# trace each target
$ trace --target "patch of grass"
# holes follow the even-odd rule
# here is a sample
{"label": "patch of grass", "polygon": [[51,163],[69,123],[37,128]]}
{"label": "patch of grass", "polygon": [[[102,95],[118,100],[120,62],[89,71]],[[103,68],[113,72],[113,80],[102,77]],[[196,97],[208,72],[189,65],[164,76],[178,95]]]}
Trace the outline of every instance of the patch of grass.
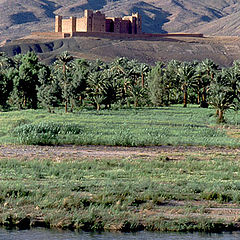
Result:
{"label": "patch of grass", "polygon": [[[240,144],[237,138],[228,135],[228,129],[216,126],[214,117],[211,117],[215,110],[210,108],[208,109],[203,109],[190,105],[189,109],[178,106],[172,106],[168,108],[157,108],[153,109],[149,108],[135,109],[103,110],[98,113],[93,110],[82,110],[78,112],[65,114],[59,110],[55,110],[56,114],[49,114],[42,110],[30,110],[10,112],[3,112],[0,116],[0,143],[49,144],[67,144],[90,145],[110,145],[133,146],[158,145],[191,145],[214,146],[220,146],[239,147]],[[225,114],[228,119],[229,128],[234,127],[236,132],[240,121],[240,117],[233,112],[230,111]],[[72,132],[52,134],[53,129],[58,127],[59,124],[61,128],[66,125],[75,127],[80,125],[80,133]],[[28,128],[31,132],[30,136],[23,133]],[[18,131],[19,135],[11,135],[12,131]],[[38,131],[42,128],[41,132]]]}
{"label": "patch of grass", "polygon": [[[210,204],[221,206],[222,203],[233,203],[240,208],[240,197],[239,193],[240,185],[239,161],[218,158],[204,161],[187,158],[181,161],[166,161],[164,157],[153,159],[91,160],[65,160],[61,162],[55,162],[47,160],[31,160],[27,161],[13,160],[0,160],[0,166],[1,170],[0,175],[1,182],[0,191],[0,224],[7,226],[18,226],[22,220],[24,224],[36,226],[41,224],[47,226],[66,229],[78,229],[92,231],[112,230],[129,231],[139,230],[182,231],[212,231],[229,230],[235,226],[234,220],[221,221],[213,215],[211,219],[206,218],[205,214]],[[176,205],[181,201],[185,200],[186,204]],[[198,214],[197,218],[192,217],[193,214]],[[42,222],[38,223],[39,215]],[[173,215],[170,219],[168,214]],[[174,199],[175,203],[171,204]]]}
{"label": "patch of grass", "polygon": [[[74,135],[80,135],[82,131],[82,127],[76,124],[72,123],[68,124],[49,122],[41,122],[43,123],[33,124],[26,124],[18,127],[14,129],[13,133],[16,137],[17,135],[18,140],[21,144],[36,145],[55,145],[60,143],[64,143],[64,140],[68,138],[72,138],[73,141],[74,139]],[[69,144],[72,142],[68,142]]]}

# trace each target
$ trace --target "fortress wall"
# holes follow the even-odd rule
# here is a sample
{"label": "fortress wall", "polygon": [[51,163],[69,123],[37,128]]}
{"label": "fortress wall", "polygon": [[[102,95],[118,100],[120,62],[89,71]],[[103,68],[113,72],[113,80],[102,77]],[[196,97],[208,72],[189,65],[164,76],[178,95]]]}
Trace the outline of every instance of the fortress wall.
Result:
{"label": "fortress wall", "polygon": [[92,21],[92,32],[105,32],[106,28],[106,25],[105,14],[101,14],[100,12],[97,12],[93,14]]}
{"label": "fortress wall", "polygon": [[67,33],[80,32],[106,32],[125,33],[134,34],[141,33],[141,18],[139,14],[134,14],[131,16],[126,16],[122,18],[106,18],[100,11],[94,12],[91,10],[84,10],[84,17],[82,18],[70,17],[70,19],[63,19],[62,16],[55,16],[55,32],[63,32]]}
{"label": "fortress wall", "polygon": [[54,39],[59,39],[63,38],[70,37],[70,35],[65,33],[57,32],[35,32],[31,33],[31,36],[34,38],[45,38],[43,39],[47,38]]}
{"label": "fortress wall", "polygon": [[114,32],[114,24],[113,19],[108,18],[107,20],[106,18],[106,27],[105,32]]}
{"label": "fortress wall", "polygon": [[62,22],[62,32],[64,32],[68,33],[72,32],[72,23],[71,19],[63,19]]}
{"label": "fortress wall", "polygon": [[84,18],[77,18],[76,23],[76,31],[79,32],[87,32],[88,23],[87,18],[83,17]]}
{"label": "fortress wall", "polygon": [[114,21],[114,33],[120,33],[121,31],[121,18],[115,18]]}
{"label": "fortress wall", "polygon": [[137,30],[136,19],[135,17],[132,17],[132,34],[137,34]]}
{"label": "fortress wall", "polygon": [[204,35],[199,33],[180,33],[162,34],[145,34],[145,33],[133,35],[132,34],[120,33],[111,33],[101,32],[103,33],[95,32],[91,32],[93,33],[87,32],[76,32],[71,35],[74,37],[96,37],[114,39],[125,39],[144,40],[148,40],[161,38],[168,37],[200,37],[200,38],[204,37]]}
{"label": "fortress wall", "polygon": [[120,33],[124,33],[128,34],[132,32],[130,30],[130,26],[131,22],[128,20],[121,20],[120,25]]}
{"label": "fortress wall", "polygon": [[56,16],[55,19],[55,32],[62,32],[62,16]]}
{"label": "fortress wall", "polygon": [[142,33],[142,19],[140,16],[137,20],[137,33],[140,34]]}

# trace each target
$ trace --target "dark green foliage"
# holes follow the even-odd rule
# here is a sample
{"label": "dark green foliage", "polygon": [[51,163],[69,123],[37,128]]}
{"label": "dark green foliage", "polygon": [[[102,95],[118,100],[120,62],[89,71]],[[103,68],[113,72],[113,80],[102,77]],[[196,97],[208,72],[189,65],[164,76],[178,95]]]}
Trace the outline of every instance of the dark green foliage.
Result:
{"label": "dark green foliage", "polygon": [[209,90],[210,95],[209,98],[210,104],[214,106],[216,108],[217,112],[217,120],[220,124],[221,123],[225,121],[224,116],[224,112],[232,107],[235,99],[234,88],[232,87],[231,76],[231,69],[223,69],[219,72],[218,72],[212,81],[210,85]]}
{"label": "dark green foliage", "polygon": [[58,83],[57,85],[56,79],[54,79],[51,73],[51,69],[46,66],[43,66],[39,71],[39,76],[38,74],[39,80],[39,86],[37,86],[37,95],[39,103],[41,106],[47,108],[50,113],[54,111],[51,109],[55,106],[57,106],[58,99],[57,98],[59,94]]}
{"label": "dark green foliage", "polygon": [[153,105],[158,106],[168,106],[172,104],[183,104],[185,108],[189,104],[199,104],[200,107],[206,108],[210,105],[214,106],[217,110],[218,122],[225,122],[224,114],[228,109],[232,108],[237,111],[240,109],[240,63],[236,60],[232,67],[227,69],[222,69],[212,61],[208,59],[201,62],[195,61],[191,63],[172,60],[168,64],[158,63],[153,67],[125,58],[119,58],[109,63],[105,63],[99,60],[93,61],[89,61],[82,59],[74,59],[68,52],[64,52],[58,56],[53,66],[48,67],[40,63],[35,53],[30,52],[25,55],[16,55],[13,59],[9,58],[4,54],[0,53],[0,92],[2,97],[0,104],[3,108],[11,107],[20,109],[31,108],[35,109],[39,106],[47,108],[49,112],[53,112],[53,107],[65,105],[65,112],[73,112],[75,107],[93,107],[97,110],[115,108],[113,109],[137,107],[144,107]]}
{"label": "dark green foliage", "polygon": [[8,107],[7,102],[11,92],[13,89],[13,81],[6,76],[8,75],[6,75],[0,71],[0,106],[4,109],[6,109]]}
{"label": "dark green foliage", "polygon": [[18,55],[14,57],[14,67],[9,69],[9,76],[13,81],[13,90],[11,95],[10,104],[15,105],[20,109],[25,108],[31,108],[36,109],[38,104],[37,93],[37,87],[39,83],[38,80],[38,74],[41,67],[38,58],[36,54],[32,52],[28,52],[27,54],[23,55]]}
{"label": "dark green foliage", "polygon": [[68,111],[68,104],[69,104],[74,93],[72,90],[72,77],[73,73],[72,68],[73,70],[72,60],[73,62],[73,57],[67,52],[63,52],[62,54],[58,56],[56,62],[54,63],[55,73],[54,75],[61,88],[61,93],[63,101],[64,99],[65,109],[66,114]]}
{"label": "dark green foliage", "polygon": [[170,93],[169,82],[170,78],[167,76],[166,71],[163,64],[164,63],[158,62],[154,68],[153,67],[151,71],[149,74],[148,80],[149,82],[150,98],[152,102],[155,106],[168,106],[170,101]]}
{"label": "dark green foliage", "polygon": [[210,82],[214,79],[217,69],[218,71],[219,66],[217,65],[212,61],[208,59],[206,59],[197,65],[195,79],[194,86],[197,90],[198,98],[198,100],[197,100],[201,107],[206,108],[208,107],[207,96],[207,92]]}

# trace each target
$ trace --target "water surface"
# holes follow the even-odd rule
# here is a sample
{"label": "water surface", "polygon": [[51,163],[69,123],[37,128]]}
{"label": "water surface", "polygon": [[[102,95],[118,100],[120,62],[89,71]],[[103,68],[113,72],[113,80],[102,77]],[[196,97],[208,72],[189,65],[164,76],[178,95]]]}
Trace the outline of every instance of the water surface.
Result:
{"label": "water surface", "polygon": [[126,233],[103,233],[99,234],[95,233],[78,232],[64,231],[57,231],[44,229],[40,229],[22,230],[23,231],[12,230],[0,229],[0,240],[93,240],[91,239],[100,240],[114,240],[112,239],[121,240],[136,240],[134,239],[143,240],[204,240],[212,240],[216,239],[221,240],[240,240],[240,232],[227,233],[217,234],[191,233],[185,233],[181,234],[177,233],[156,233],[148,232]]}

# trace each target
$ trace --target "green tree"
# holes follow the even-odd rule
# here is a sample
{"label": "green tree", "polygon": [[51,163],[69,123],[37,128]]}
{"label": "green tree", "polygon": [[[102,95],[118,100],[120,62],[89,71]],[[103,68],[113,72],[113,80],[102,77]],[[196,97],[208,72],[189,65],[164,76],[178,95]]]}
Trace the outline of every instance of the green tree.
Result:
{"label": "green tree", "polygon": [[72,94],[71,95],[71,111],[73,111],[73,108],[76,103],[80,103],[81,106],[83,103],[83,99],[84,99],[86,94],[87,80],[88,77],[90,72],[90,63],[83,59],[77,59],[73,62],[72,67],[73,65],[72,73],[72,77],[71,90]]}
{"label": "green tree", "polygon": [[195,85],[197,90],[198,100],[198,104],[200,104],[200,107],[205,108],[209,107],[208,106],[207,97],[207,91],[211,81],[213,80],[214,76],[219,68],[220,67],[211,60],[207,59],[197,65],[196,69],[195,80]]}
{"label": "green tree", "polygon": [[56,81],[53,77],[51,73],[51,69],[49,67],[45,66],[43,66],[39,71],[39,86],[37,86],[37,93],[39,104],[44,107],[47,108],[49,113],[50,113],[54,112],[52,108],[57,105],[58,100],[59,92],[58,86]]}
{"label": "green tree", "polygon": [[101,107],[101,103],[102,105],[107,97],[107,84],[104,76],[103,71],[97,71],[95,72],[91,72],[87,80],[87,95],[88,97],[95,106],[97,111],[99,111]]}
{"label": "green tree", "polygon": [[229,70],[227,69],[223,69],[216,74],[211,82],[209,90],[210,96],[209,95],[209,100],[210,104],[216,108],[217,116],[217,123],[221,123],[225,122],[224,113],[233,106],[235,97],[233,87],[232,89],[231,81],[229,77]]}
{"label": "green tree", "polygon": [[0,72],[0,106],[4,109],[8,108],[7,107],[7,102],[10,95],[11,90],[12,92],[13,86],[13,81],[10,79],[4,74]]}
{"label": "green tree", "polygon": [[149,74],[148,80],[149,86],[149,90],[150,98],[152,102],[155,106],[165,106],[169,104],[169,92],[166,75],[166,68],[165,70],[164,65],[162,62],[158,62],[155,67],[154,66]]}
{"label": "green tree", "polygon": [[60,87],[61,87],[62,97],[63,101],[64,99],[65,107],[65,111],[67,114],[68,110],[68,104],[70,103],[71,97],[73,93],[71,90],[72,90],[72,85],[71,87],[72,81],[72,73],[73,75],[72,68],[73,68],[72,64],[73,58],[69,53],[65,51],[57,57],[57,59],[54,64],[55,68],[55,77],[56,77]]}
{"label": "green tree", "polygon": [[188,99],[188,90],[192,83],[194,76],[195,72],[193,67],[190,63],[184,62],[182,62],[177,71],[177,75],[178,75],[181,86],[181,88],[183,92],[183,102],[184,106],[182,107],[187,107]]}
{"label": "green tree", "polygon": [[14,57],[15,62],[14,64],[14,68],[10,68],[8,74],[8,76],[12,78],[13,80],[13,91],[11,95],[12,101],[13,102],[17,103],[17,104],[20,109],[23,108],[31,108],[36,109],[38,101],[37,100],[37,90],[36,88],[39,83],[38,80],[38,73],[41,66],[38,59],[37,55],[33,52],[28,52],[27,54]]}

